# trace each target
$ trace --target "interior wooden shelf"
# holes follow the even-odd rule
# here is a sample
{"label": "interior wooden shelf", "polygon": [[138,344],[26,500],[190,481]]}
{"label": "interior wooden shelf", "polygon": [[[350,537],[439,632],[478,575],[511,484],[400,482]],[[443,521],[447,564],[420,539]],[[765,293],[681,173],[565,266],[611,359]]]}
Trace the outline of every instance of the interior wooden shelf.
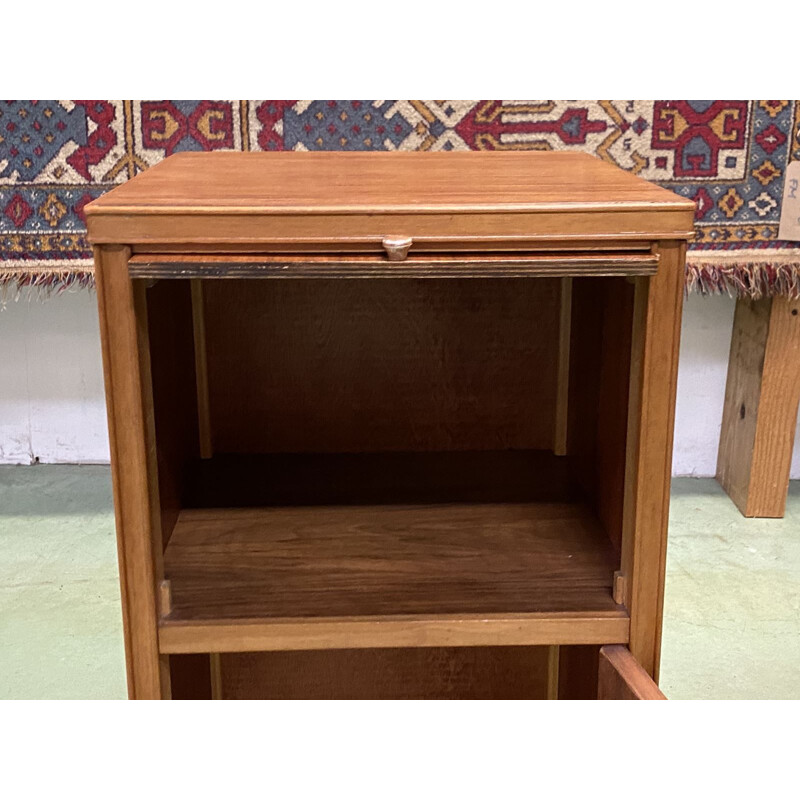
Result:
{"label": "interior wooden shelf", "polygon": [[[411,454],[404,456],[297,456],[255,460],[270,464],[285,480],[265,480],[262,468],[248,492],[236,481],[241,497],[254,498],[253,489],[262,484],[261,500],[282,505],[183,509],[165,551],[165,574],[171,589],[171,612],[162,620],[161,647],[166,652],[479,644],[596,643],[627,640],[627,613],[612,600],[612,579],[619,557],[593,514],[578,500],[568,495],[558,469],[551,469],[549,481],[524,482],[546,465],[564,461],[536,453],[518,454]],[[299,486],[316,486],[323,501],[337,504],[298,504],[311,498],[298,496]],[[372,482],[360,483],[364,502],[354,503],[355,475],[373,474]],[[209,484],[198,494],[214,501],[226,495],[220,480],[216,498]],[[224,474],[224,458],[205,466],[209,474]],[[461,463],[461,470],[433,468],[447,459]],[[502,475],[513,467],[518,481],[503,485]],[[494,464],[496,470],[474,473],[471,466]],[[314,481],[297,481],[298,473],[314,474]],[[500,627],[484,625],[488,620],[507,623]],[[425,488],[421,502],[414,490]]]}

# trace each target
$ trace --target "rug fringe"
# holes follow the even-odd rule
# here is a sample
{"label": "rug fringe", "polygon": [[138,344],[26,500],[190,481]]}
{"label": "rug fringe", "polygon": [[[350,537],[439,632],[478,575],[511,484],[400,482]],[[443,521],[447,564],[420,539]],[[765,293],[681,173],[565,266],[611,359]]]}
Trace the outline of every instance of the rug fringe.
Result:
{"label": "rug fringe", "polygon": [[53,295],[72,291],[93,290],[95,286],[94,275],[94,268],[91,264],[71,265],[35,266],[18,266],[8,267],[0,265],[0,306],[5,306],[9,300],[18,301],[23,295],[29,300],[43,300]]}
{"label": "rug fringe", "polygon": [[[800,249],[752,252],[745,255],[742,251],[712,254],[706,251],[688,252],[685,273],[685,294],[696,293],[702,295],[726,295],[730,297],[758,299],[776,296],[785,296],[791,299],[800,299]],[[44,265],[24,265],[17,263],[12,266],[0,266],[0,302],[5,305],[9,299],[17,300],[27,292],[28,298],[45,299],[54,294],[95,288],[94,268],[91,262],[73,263],[68,264]]]}
{"label": "rug fringe", "polygon": [[725,294],[731,297],[757,299],[776,296],[785,296],[791,299],[800,299],[800,249],[773,253],[746,254],[721,254],[713,256],[703,253],[689,254],[686,265],[685,284],[686,294],[693,293],[704,295]]}

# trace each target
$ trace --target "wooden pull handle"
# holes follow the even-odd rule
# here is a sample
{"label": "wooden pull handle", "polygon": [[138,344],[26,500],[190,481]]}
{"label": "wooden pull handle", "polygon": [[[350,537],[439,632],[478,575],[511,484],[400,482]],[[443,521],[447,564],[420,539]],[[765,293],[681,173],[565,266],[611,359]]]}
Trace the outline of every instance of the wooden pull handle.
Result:
{"label": "wooden pull handle", "polygon": [[398,237],[385,237],[382,243],[390,261],[402,261],[406,259],[409,250],[412,244],[412,239],[409,237]]}

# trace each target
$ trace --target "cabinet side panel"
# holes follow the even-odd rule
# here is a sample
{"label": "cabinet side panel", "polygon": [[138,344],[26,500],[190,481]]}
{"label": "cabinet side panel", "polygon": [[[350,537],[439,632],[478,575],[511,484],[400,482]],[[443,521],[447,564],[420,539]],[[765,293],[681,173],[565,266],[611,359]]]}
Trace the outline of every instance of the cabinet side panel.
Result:
{"label": "cabinet side panel", "polygon": [[154,458],[152,403],[149,391],[149,353],[147,349],[147,321],[141,296],[136,297],[127,269],[129,251],[126,247],[109,246],[94,249],[111,451],[111,455],[129,693],[131,699],[156,699],[169,695],[169,677],[166,662],[158,652],[156,585],[161,568],[159,504]]}
{"label": "cabinet side panel", "polygon": [[568,451],[572,470],[579,484],[595,506],[595,510],[612,542],[619,549],[622,535],[622,515],[625,473],[626,439],[633,301],[633,286],[621,278],[582,278],[573,280],[572,329],[569,399],[569,442]]}
{"label": "cabinet side panel", "polygon": [[572,319],[570,351],[567,451],[571,470],[575,479],[590,500],[595,501],[597,493],[597,477],[596,473],[597,445],[598,403],[602,349],[603,303],[597,291],[602,289],[602,284],[587,278],[573,279],[572,292]]}
{"label": "cabinet side panel", "polygon": [[189,281],[160,281],[146,290],[158,471],[163,546],[167,545],[182,505],[188,462],[199,455],[199,441],[192,310]]}
{"label": "cabinet side panel", "polygon": [[211,420],[216,452],[353,452],[518,449],[551,449],[553,444],[558,350],[559,279],[523,280],[430,280],[204,281]]}
{"label": "cabinet side panel", "polygon": [[603,280],[604,315],[603,319],[599,393],[597,403],[596,460],[597,513],[609,537],[618,550],[621,546],[623,517],[628,401],[630,374],[634,287],[624,279]]}
{"label": "cabinet side panel", "polygon": [[660,649],[669,504],[676,386],[684,278],[685,242],[666,242],[658,244],[660,263],[657,275],[637,281],[634,314],[634,338],[628,434],[628,447],[622,557],[622,569],[628,579],[627,604],[631,614],[630,651],[648,674],[657,680]]}

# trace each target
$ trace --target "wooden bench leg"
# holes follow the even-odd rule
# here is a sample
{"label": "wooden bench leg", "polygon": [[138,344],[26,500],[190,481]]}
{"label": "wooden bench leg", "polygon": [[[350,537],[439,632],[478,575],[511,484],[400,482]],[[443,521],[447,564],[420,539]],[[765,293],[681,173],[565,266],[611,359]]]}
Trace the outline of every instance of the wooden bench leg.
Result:
{"label": "wooden bench leg", "polygon": [[717,479],[745,517],[783,517],[785,508],[800,393],[800,301],[778,297],[758,300],[738,299],[735,313],[717,466]]}

